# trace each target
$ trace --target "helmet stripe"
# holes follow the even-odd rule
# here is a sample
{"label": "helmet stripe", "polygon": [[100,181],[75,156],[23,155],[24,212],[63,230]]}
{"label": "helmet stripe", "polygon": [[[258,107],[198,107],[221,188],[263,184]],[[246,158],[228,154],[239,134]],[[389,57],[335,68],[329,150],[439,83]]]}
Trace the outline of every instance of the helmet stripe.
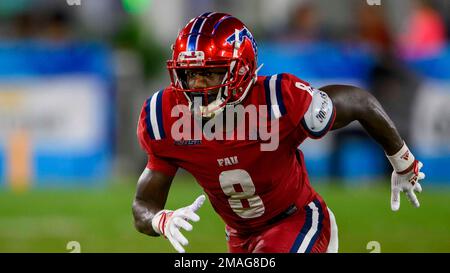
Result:
{"label": "helmet stripe", "polygon": [[198,17],[193,23],[188,40],[188,45],[187,50],[190,51],[195,51],[196,49],[197,43],[197,39],[203,25],[209,16],[213,14],[212,12],[207,12]]}
{"label": "helmet stripe", "polygon": [[[203,22],[200,27],[199,32],[198,30],[199,34],[200,34],[203,28],[203,27],[208,19],[210,17],[214,14],[216,13],[214,12],[212,12],[212,14],[211,12]],[[198,42],[200,35],[195,35],[197,36],[196,39],[195,46],[195,50],[197,50],[198,46]]]}
{"label": "helmet stripe", "polygon": [[203,18],[199,18],[201,19],[197,19],[193,24],[193,26],[191,32],[191,33],[188,38],[188,48],[187,46],[188,51],[195,51],[196,42],[196,38],[198,35],[198,30],[200,27],[204,19]]}
{"label": "helmet stripe", "polygon": [[206,12],[201,15],[198,17],[203,17],[207,16],[211,14],[211,12]]}
{"label": "helmet stripe", "polygon": [[225,20],[232,17],[231,15],[227,15],[223,16],[219,21],[217,21],[213,28],[212,34],[213,36],[215,32],[219,25]]}

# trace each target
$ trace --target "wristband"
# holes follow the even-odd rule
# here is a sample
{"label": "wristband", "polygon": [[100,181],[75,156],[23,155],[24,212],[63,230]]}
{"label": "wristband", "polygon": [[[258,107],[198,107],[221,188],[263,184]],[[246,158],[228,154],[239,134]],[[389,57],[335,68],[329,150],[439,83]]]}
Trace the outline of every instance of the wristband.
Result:
{"label": "wristband", "polygon": [[415,160],[414,156],[410,151],[407,146],[405,142],[404,144],[400,150],[396,153],[394,155],[390,156],[386,155],[391,164],[394,170],[398,173],[402,173],[404,172],[412,166]]}

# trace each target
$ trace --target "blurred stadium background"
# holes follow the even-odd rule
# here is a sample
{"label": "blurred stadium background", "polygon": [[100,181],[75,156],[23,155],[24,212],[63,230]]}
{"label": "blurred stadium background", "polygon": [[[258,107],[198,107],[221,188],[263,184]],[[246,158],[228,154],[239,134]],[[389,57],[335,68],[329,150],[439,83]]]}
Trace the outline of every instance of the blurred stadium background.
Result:
{"label": "blurred stadium background", "polygon": [[[150,238],[138,233],[133,226],[131,208],[136,182],[146,163],[146,155],[140,150],[135,134],[138,114],[145,98],[169,83],[164,61],[170,57],[170,46],[180,28],[191,18],[208,10],[228,12],[240,18],[252,31],[258,43],[260,63],[265,63],[260,74],[291,72],[319,87],[329,83],[347,83],[365,87],[379,99],[418,158],[422,159],[427,177],[420,195],[421,209],[413,209],[403,197],[401,210],[395,214],[389,210],[389,190],[390,167],[381,150],[355,123],[340,132],[333,132],[320,141],[308,141],[302,145],[313,185],[324,198],[337,217],[341,252],[370,252],[366,245],[371,241],[380,242],[381,252],[450,252],[450,83],[450,1],[381,0],[379,5],[369,5],[366,0],[313,1],[303,0],[121,0],[102,1],[88,0],[1,0],[0,5],[0,252],[71,252],[65,247],[70,240],[80,242],[82,252],[175,252],[163,238]],[[202,219],[187,236],[190,241],[188,252],[226,252],[224,225],[208,204],[199,211]],[[179,171],[169,196],[167,208],[186,206],[202,191],[190,175]]]}

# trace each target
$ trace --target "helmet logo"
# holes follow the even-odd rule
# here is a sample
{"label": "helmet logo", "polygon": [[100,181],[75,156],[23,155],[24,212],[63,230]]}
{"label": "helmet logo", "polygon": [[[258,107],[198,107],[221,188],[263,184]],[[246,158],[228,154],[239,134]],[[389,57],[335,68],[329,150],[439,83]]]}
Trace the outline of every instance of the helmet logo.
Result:
{"label": "helmet logo", "polygon": [[[251,41],[253,49],[255,53],[256,56],[257,52],[257,46],[256,42],[251,33],[246,27],[243,27],[239,32],[239,41],[237,42],[241,43],[243,42],[245,37],[249,39]],[[231,45],[236,41],[235,34],[233,33],[226,39],[227,43]]]}

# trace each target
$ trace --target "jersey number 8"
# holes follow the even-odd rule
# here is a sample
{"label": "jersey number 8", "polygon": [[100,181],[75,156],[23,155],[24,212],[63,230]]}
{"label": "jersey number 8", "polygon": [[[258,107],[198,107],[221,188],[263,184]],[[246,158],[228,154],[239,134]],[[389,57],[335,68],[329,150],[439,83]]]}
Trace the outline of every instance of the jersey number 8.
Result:
{"label": "jersey number 8", "polygon": [[248,172],[242,169],[238,169],[234,170],[222,171],[219,176],[220,185],[224,193],[229,197],[228,201],[233,211],[242,218],[255,218],[260,216],[265,212],[265,208],[261,198],[257,195],[255,195],[255,186]]}

